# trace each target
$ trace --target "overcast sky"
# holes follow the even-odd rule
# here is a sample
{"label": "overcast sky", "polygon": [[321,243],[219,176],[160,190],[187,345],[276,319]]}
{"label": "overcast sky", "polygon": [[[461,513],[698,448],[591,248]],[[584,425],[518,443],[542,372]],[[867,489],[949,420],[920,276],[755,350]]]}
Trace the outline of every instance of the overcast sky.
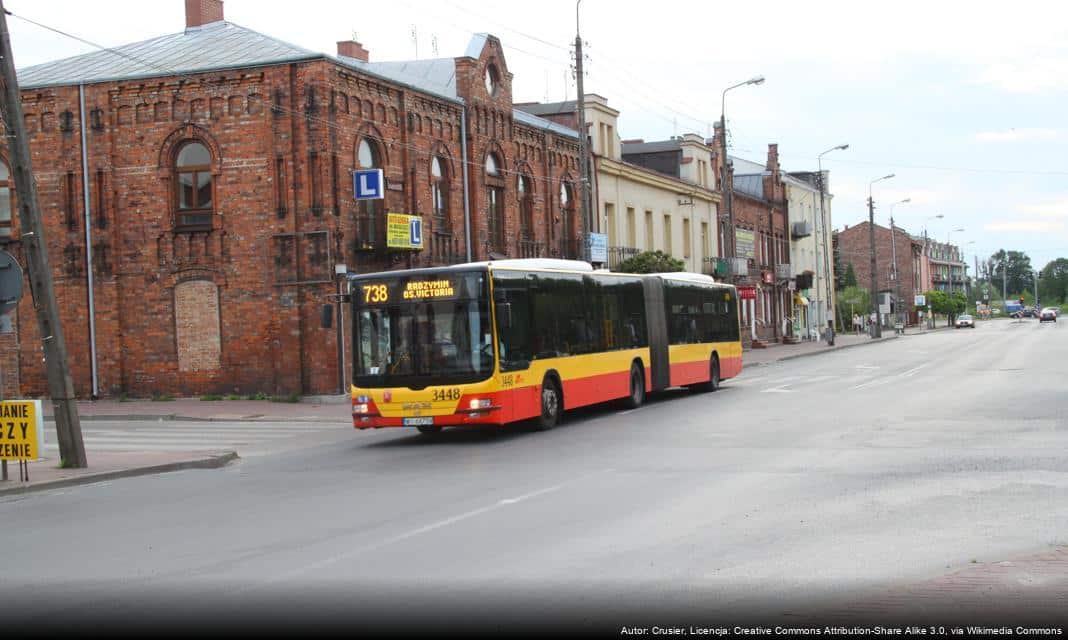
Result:
{"label": "overcast sky", "polygon": [[[620,112],[619,135],[653,141],[692,131],[706,136],[720,115],[722,89],[759,74],[767,83],[732,90],[725,101],[733,155],[764,162],[768,143],[777,143],[786,171],[815,170],[819,152],[847,142],[851,148],[823,155],[823,168],[831,170],[835,228],[866,220],[868,188],[874,190],[877,223],[887,226],[892,202],[912,200],[893,207],[894,220],[911,232],[963,244],[969,265],[1001,248],[1027,251],[1037,269],[1056,257],[1068,257],[1068,159],[1062,151],[1068,141],[1068,2],[900,1],[891,4],[848,1],[687,2],[678,0],[621,4],[616,0],[581,0],[581,29],[589,58],[586,91],[601,94]],[[462,56],[473,33],[490,32],[504,44],[516,102],[574,99],[570,52],[576,30],[575,2],[551,0],[524,3],[495,0],[391,0],[387,2],[225,0],[225,19],[312,50],[335,53],[335,41],[357,36],[375,61]],[[100,45],[115,47],[184,29],[183,0],[5,0],[7,10]],[[9,16],[16,65],[20,68],[89,51],[93,47]],[[897,176],[871,185],[872,180],[891,173]]]}

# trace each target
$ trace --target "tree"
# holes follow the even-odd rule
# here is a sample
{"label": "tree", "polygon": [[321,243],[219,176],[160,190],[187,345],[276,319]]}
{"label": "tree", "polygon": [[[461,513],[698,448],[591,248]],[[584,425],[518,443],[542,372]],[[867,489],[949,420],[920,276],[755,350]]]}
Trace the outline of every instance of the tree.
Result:
{"label": "tree", "polygon": [[836,292],[843,290],[846,286],[844,279],[845,274],[841,262],[841,252],[839,244],[837,230],[832,233],[832,251],[833,263],[832,267],[834,275],[834,288]]}
{"label": "tree", "polygon": [[1042,269],[1038,285],[1040,298],[1043,304],[1047,305],[1062,304],[1068,301],[1068,258],[1059,258],[1050,262]]}
{"label": "tree", "polygon": [[[990,257],[989,262],[991,266],[991,280],[995,287],[995,297],[1000,297],[1000,293],[1003,289],[1011,296],[1017,296],[1026,291],[1033,289],[1034,277],[1030,259],[1025,253],[1018,251],[1008,251],[1001,249]],[[1003,280],[1007,282],[1003,286]]]}
{"label": "tree", "polygon": [[676,259],[660,250],[641,252],[623,261],[616,267],[615,271],[627,273],[657,273],[682,271],[686,268],[682,260]]}
{"label": "tree", "polygon": [[857,287],[858,283],[852,263],[849,263],[843,278],[843,289],[850,287]]}
{"label": "tree", "polygon": [[964,312],[967,307],[967,300],[964,292],[956,291],[951,294],[945,291],[933,290],[925,293],[928,308],[934,313],[947,315],[947,324],[952,325],[955,316]]}
{"label": "tree", "polygon": [[865,318],[870,312],[870,297],[867,289],[854,285],[845,288],[837,292],[836,302],[839,318],[838,326],[840,331],[844,331],[851,326],[853,313],[858,313]]}

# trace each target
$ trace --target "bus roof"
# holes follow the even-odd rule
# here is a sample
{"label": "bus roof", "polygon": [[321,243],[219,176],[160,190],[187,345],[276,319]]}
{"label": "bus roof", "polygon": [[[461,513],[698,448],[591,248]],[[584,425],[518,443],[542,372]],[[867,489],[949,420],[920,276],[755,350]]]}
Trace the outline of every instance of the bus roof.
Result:
{"label": "bus roof", "polygon": [[368,273],[356,273],[350,272],[346,275],[350,280],[372,276],[372,277],[417,275],[423,273],[433,273],[478,270],[485,270],[490,267],[514,269],[549,270],[593,273],[593,267],[587,262],[576,260],[552,259],[532,258],[530,259],[508,259],[463,263],[445,266],[426,267]]}
{"label": "bus roof", "polygon": [[663,273],[648,274],[665,280],[706,285],[710,285],[733,286],[726,283],[718,282],[710,276],[703,274],[684,272],[667,272]]}

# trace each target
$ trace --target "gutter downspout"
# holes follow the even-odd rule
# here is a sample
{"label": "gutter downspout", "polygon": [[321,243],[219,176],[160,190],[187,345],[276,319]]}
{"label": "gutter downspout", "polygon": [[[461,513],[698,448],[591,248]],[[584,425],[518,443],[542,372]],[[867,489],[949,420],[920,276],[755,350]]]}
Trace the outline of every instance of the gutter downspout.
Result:
{"label": "gutter downspout", "polygon": [[84,84],[79,84],[81,150],[85,230],[88,300],[88,309],[91,369],[92,383],[92,399],[96,400],[99,396],[98,365],[97,361],[95,315],[94,283],[92,254],[91,229],[92,223],[90,205],[90,193],[88,167],[87,138],[85,123],[86,119]]}
{"label": "gutter downspout", "polygon": [[462,143],[461,147],[462,161],[462,171],[464,184],[463,189],[464,221],[466,256],[466,262],[472,262],[471,239],[470,208],[469,193],[470,186],[469,182],[467,144],[468,146],[466,119],[466,105],[461,107],[461,131]]}

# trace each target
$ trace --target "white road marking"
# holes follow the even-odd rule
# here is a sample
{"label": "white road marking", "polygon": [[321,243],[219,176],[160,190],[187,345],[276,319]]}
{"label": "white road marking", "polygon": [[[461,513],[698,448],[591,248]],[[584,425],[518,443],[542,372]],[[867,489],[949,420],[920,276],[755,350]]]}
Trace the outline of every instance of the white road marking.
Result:
{"label": "white road marking", "polygon": [[912,376],[921,369],[925,368],[928,364],[924,364],[916,367],[900,374],[901,377],[910,377]]}

